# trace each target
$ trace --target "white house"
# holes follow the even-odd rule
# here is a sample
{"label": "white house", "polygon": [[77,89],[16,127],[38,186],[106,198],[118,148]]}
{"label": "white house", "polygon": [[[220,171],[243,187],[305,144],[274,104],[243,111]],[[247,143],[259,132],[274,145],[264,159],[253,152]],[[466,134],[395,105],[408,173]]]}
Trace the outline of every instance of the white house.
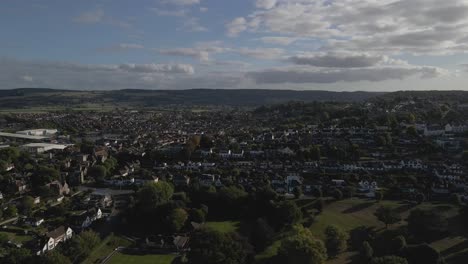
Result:
{"label": "white house", "polygon": [[56,229],[46,234],[44,242],[40,249],[37,253],[37,255],[40,255],[52,250],[56,247],[59,243],[64,242],[72,238],[73,236],[73,230],[69,227],[67,228],[63,226],[61,226]]}

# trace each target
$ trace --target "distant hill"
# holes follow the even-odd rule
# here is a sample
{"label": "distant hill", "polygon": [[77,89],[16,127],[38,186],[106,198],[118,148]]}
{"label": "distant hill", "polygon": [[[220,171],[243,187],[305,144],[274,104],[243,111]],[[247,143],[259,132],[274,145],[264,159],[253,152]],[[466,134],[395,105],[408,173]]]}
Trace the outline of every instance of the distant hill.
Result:
{"label": "distant hill", "polygon": [[0,108],[4,109],[36,107],[55,107],[59,106],[68,107],[79,107],[85,105],[101,105],[116,106],[139,107],[156,107],[168,105],[216,105],[239,106],[253,106],[282,103],[290,101],[302,101],[306,102],[317,101],[329,101],[350,102],[363,101],[385,94],[378,92],[346,92],[312,91],[274,90],[262,90],[258,89],[254,90],[243,89],[235,90],[213,89],[171,90],[130,90],[98,91],[80,91],[58,90],[43,88],[18,88],[20,89],[0,90]]}

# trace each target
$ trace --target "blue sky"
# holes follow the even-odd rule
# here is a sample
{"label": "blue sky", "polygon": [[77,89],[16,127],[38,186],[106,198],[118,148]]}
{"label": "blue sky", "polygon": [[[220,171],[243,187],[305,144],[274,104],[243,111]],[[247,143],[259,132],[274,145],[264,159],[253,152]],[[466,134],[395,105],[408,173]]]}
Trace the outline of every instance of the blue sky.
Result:
{"label": "blue sky", "polygon": [[0,89],[23,87],[47,87],[65,89],[115,89],[134,88],[153,89],[232,88],[353,90],[466,89],[468,62],[468,0],[457,0],[441,2],[437,0],[175,0],[85,0],[81,1],[61,0],[4,0],[0,4]]}

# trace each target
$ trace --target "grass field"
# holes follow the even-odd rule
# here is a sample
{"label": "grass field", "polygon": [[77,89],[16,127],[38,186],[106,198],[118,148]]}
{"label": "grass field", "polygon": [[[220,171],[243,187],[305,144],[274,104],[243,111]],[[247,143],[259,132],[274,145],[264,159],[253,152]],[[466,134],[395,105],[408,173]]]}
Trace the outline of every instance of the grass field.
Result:
{"label": "grass field", "polygon": [[239,222],[231,221],[226,221],[222,222],[207,222],[205,223],[205,227],[210,228],[217,231],[224,233],[234,232],[238,230],[240,224]]}
{"label": "grass field", "polygon": [[170,264],[176,259],[176,255],[129,255],[122,253],[118,252],[113,256],[112,257],[107,263],[112,264]]}
{"label": "grass field", "polygon": [[100,260],[102,260],[108,256],[109,254],[113,252],[115,248],[120,247],[118,246],[125,247],[130,246],[132,242],[128,240],[118,236],[110,235],[103,240],[99,246],[94,249],[88,258],[84,261],[83,260],[83,264],[87,264],[100,263]]}
{"label": "grass field", "polygon": [[1,231],[0,234],[4,234],[8,236],[9,240],[10,240],[17,243],[24,243],[32,240],[33,238],[32,236],[28,235],[24,235],[11,232],[5,232]]}
{"label": "grass field", "polygon": [[[395,208],[401,215],[403,220],[400,223],[390,227],[391,228],[403,225],[411,210],[418,208],[426,209],[433,208],[440,210],[445,211],[449,219],[457,214],[458,209],[454,206],[442,204],[425,203],[421,205],[414,205],[403,202],[393,201],[383,201],[377,204],[376,201],[353,198],[330,203],[325,206],[323,212],[317,216],[309,228],[317,238],[324,239],[324,231],[328,225],[335,225],[347,231],[350,231],[360,226],[376,227],[377,230],[385,228],[384,224],[378,221],[374,214],[377,208],[384,205]],[[468,256],[468,242],[463,236],[452,236],[432,243],[432,246],[440,251],[442,255],[446,257],[448,263],[464,263],[455,260]],[[281,242],[277,240],[263,252],[256,256],[256,260],[265,260],[277,254],[277,250]],[[346,252],[341,256],[328,262],[329,264],[348,263],[349,255],[356,254],[352,252]],[[312,210],[314,202],[314,200],[302,200],[297,202],[300,207]],[[455,234],[459,233],[461,226],[454,223],[450,225],[450,231]]]}

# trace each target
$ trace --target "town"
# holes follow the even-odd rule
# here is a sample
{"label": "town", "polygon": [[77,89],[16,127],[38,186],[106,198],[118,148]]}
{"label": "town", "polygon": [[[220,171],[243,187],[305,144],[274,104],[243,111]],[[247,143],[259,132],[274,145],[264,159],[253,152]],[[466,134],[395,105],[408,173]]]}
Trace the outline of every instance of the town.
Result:
{"label": "town", "polygon": [[[312,263],[367,263],[377,258],[404,258],[411,263],[460,263],[468,256],[466,230],[462,229],[468,215],[465,205],[468,200],[468,103],[463,101],[405,96],[382,96],[359,102],[294,102],[253,107],[169,107],[165,109],[117,108],[110,111],[86,111],[14,112],[0,114],[0,225],[1,263],[137,263]],[[314,238],[315,262],[301,262],[303,252],[296,252],[293,237],[307,236],[310,232]]]}

